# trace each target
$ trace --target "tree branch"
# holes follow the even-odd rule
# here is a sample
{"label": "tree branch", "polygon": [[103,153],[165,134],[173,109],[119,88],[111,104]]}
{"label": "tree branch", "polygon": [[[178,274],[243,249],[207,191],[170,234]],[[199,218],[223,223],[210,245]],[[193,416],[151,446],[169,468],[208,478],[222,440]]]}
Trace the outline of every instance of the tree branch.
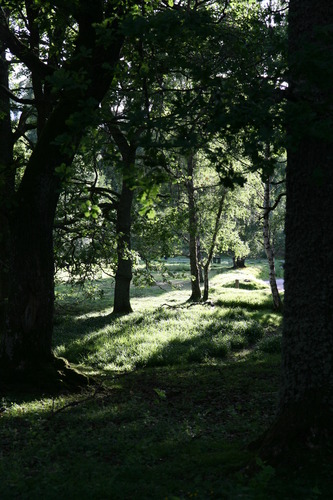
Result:
{"label": "tree branch", "polygon": [[34,99],[22,98],[17,97],[12,91],[3,85],[0,85],[0,91],[8,96],[9,96],[10,99],[18,103],[23,104],[29,105],[33,105],[37,102]]}
{"label": "tree branch", "polygon": [[[277,198],[275,202],[272,206],[267,208],[262,206],[257,205],[258,208],[264,210],[267,214],[274,210],[278,205],[282,198],[282,197],[286,196],[286,192],[282,192],[284,193],[280,193],[280,194]],[[260,220],[262,218],[261,216]]]}
{"label": "tree branch", "polygon": [[0,6],[0,39],[12,53],[32,71],[39,75],[43,78],[49,75],[53,74],[55,68],[50,67],[44,63],[24,44],[13,34],[8,24],[4,10]]}

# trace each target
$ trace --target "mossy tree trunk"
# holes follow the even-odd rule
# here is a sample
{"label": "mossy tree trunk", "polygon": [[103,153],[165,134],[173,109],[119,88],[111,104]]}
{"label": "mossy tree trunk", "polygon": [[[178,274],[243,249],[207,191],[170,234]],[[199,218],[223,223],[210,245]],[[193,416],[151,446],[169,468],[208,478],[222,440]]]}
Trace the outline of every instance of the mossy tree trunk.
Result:
{"label": "mossy tree trunk", "polygon": [[289,25],[289,38],[290,96],[288,122],[288,133],[291,141],[288,152],[287,185],[285,288],[281,395],[277,420],[266,436],[262,451],[263,456],[273,458],[295,445],[306,447],[316,440],[326,444],[329,434],[332,438],[333,424],[333,252],[333,140],[332,134],[333,76],[332,56],[333,50],[333,3],[329,0],[290,0]]}

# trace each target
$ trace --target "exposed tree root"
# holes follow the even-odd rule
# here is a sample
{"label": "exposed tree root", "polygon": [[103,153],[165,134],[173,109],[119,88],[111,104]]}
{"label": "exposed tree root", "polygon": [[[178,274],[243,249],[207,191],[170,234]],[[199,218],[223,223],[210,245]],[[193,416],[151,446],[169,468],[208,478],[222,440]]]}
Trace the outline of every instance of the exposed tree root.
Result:
{"label": "exposed tree root", "polygon": [[12,367],[5,364],[0,364],[0,384],[2,391],[7,392],[41,393],[54,394],[66,392],[74,392],[89,384],[89,378],[70,365],[68,361],[63,358],[52,356],[48,361],[22,364],[18,367]]}
{"label": "exposed tree root", "polygon": [[328,405],[320,405],[313,400],[288,406],[277,417],[271,428],[267,431],[257,440],[249,445],[251,451],[257,451],[258,456],[265,462],[274,466],[291,464],[299,459],[305,453],[315,453],[321,450],[324,452],[329,443],[333,443],[333,415]]}

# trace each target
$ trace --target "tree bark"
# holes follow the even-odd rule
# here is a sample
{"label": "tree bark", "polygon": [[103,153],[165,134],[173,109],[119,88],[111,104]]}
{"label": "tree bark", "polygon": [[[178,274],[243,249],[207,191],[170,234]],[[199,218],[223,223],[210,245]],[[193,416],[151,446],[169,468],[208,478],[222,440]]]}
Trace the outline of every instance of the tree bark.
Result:
{"label": "tree bark", "polygon": [[332,28],[333,24],[333,3],[329,0],[290,0],[289,27],[289,47],[290,89],[292,100],[289,104],[288,123],[289,143],[287,173],[286,249],[285,266],[285,289],[281,392],[277,420],[266,436],[262,455],[282,454],[296,443],[304,447],[321,438],[327,443],[327,436],[333,434],[333,311],[333,145],[331,125],[333,97],[332,77],[333,73],[331,61],[333,50]]}
{"label": "tree bark", "polygon": [[269,266],[269,279],[273,300],[274,309],[278,311],[282,310],[282,304],[277,285],[276,280],[275,263],[274,250],[270,238],[270,225],[269,221],[270,213],[270,180],[269,175],[264,184],[264,194],[263,207],[264,211],[263,218],[263,232],[264,246]]}
{"label": "tree bark", "polygon": [[198,234],[197,239],[197,248],[198,266],[200,283],[201,285],[204,281],[203,266],[203,262],[201,248],[200,236]]}
{"label": "tree bark", "polygon": [[[54,179],[43,176],[33,181],[38,185],[33,186],[34,191],[43,194],[39,199],[30,196],[30,189],[25,193],[21,193],[22,197],[16,209],[12,211],[10,221],[10,275],[8,319],[8,327],[3,335],[2,352],[3,361],[21,370],[52,358],[51,343],[53,327],[53,310],[54,292],[53,245],[52,216],[55,210],[56,200],[52,200],[52,186]],[[50,200],[48,205],[47,198]]]}
{"label": "tree bark", "polygon": [[[9,278],[9,257],[10,253],[9,236],[9,225],[8,216],[10,208],[11,197],[14,191],[15,173],[13,162],[13,136],[11,128],[10,115],[10,104],[8,95],[0,91],[0,334],[4,331],[5,325],[6,311],[8,300]],[[8,87],[8,64],[5,54],[5,48],[0,45],[0,86]]]}
{"label": "tree bark", "polygon": [[187,177],[186,186],[188,198],[189,210],[189,249],[190,261],[191,283],[191,295],[188,301],[195,302],[199,302],[201,298],[200,279],[198,259],[197,234],[198,231],[197,226],[197,220],[194,190],[193,173],[194,175],[194,155],[190,154],[187,160]]}

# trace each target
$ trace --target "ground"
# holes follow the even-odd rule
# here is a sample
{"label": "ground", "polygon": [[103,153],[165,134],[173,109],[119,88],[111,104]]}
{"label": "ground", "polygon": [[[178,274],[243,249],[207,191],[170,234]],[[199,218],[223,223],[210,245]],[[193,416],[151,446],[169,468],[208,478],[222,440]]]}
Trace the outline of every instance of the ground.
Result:
{"label": "ground", "polygon": [[[75,394],[64,394],[54,397],[38,394],[7,393],[2,396],[0,412],[0,465],[1,499],[23,498],[138,499],[297,499],[332,498],[333,487],[330,449],[312,451],[287,467],[272,467],[258,459],[250,445],[273,421],[278,397],[280,366],[281,316],[273,312],[268,288],[260,279],[260,268],[254,267],[237,276],[244,288],[234,289],[235,277],[232,271],[219,270],[212,279],[211,304],[189,305],[186,301],[188,290],[133,289],[135,313],[125,317],[112,317],[107,287],[98,300],[88,301],[78,292],[58,300],[55,343],[55,353],[63,355],[77,367],[95,379],[95,383]],[[109,286],[109,282],[101,280],[98,287]]]}

